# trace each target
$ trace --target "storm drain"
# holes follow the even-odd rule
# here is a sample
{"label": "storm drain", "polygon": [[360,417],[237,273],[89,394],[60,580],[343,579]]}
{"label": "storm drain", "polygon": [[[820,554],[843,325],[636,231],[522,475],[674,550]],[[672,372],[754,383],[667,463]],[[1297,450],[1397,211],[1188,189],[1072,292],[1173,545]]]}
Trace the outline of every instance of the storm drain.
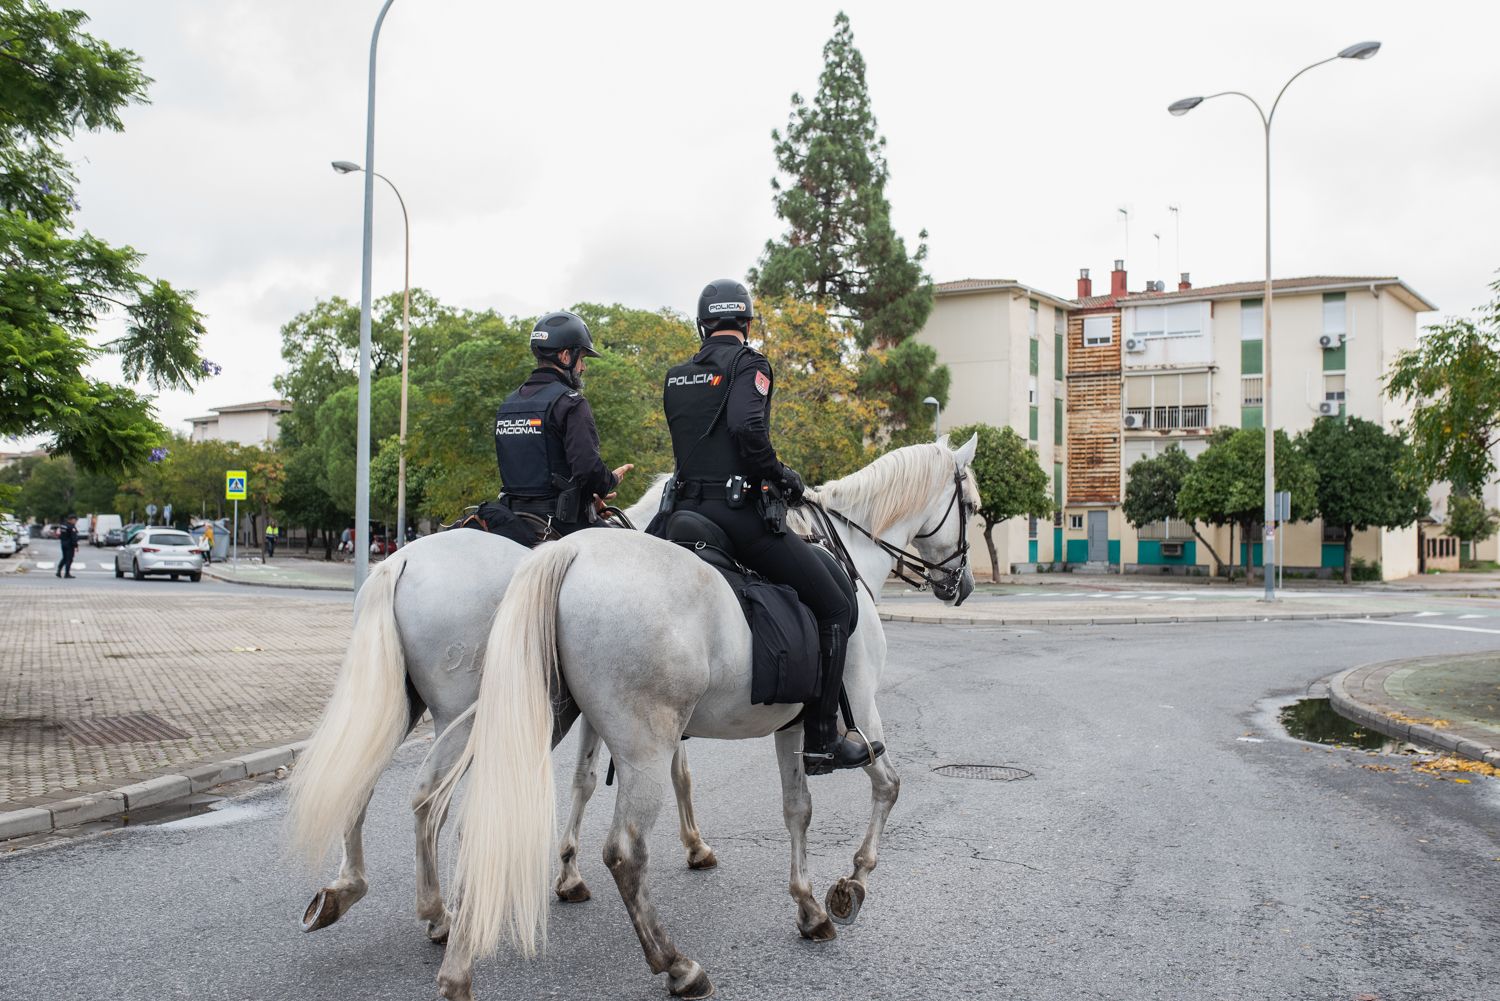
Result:
{"label": "storm drain", "polygon": [[79,744],[95,746],[124,743],[186,739],[191,736],[151,713],[133,713],[119,716],[103,717],[93,717],[64,721],[63,726],[71,738]]}
{"label": "storm drain", "polygon": [[937,773],[946,777],[995,781],[1011,781],[1033,777],[1033,773],[1017,767],[998,765],[972,764],[949,764],[932,769]]}

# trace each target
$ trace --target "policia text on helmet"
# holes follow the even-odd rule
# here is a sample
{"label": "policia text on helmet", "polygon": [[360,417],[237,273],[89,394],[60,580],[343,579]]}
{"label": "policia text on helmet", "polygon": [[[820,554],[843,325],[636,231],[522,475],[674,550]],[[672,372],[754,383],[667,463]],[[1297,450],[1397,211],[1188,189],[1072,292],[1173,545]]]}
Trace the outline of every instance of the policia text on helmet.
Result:
{"label": "policia text on helmet", "polygon": [[573,312],[553,312],[539,318],[530,336],[530,347],[539,364],[526,381],[504,400],[495,417],[496,455],[502,482],[501,502],[515,511],[545,519],[561,535],[594,524],[597,499],[610,497],[632,464],[610,471],[600,457],[598,435],[592,411],[580,390],[587,357],[597,357],[587,325]]}
{"label": "policia text on helmet", "polygon": [[812,548],[784,525],[786,505],[800,503],[804,488],[800,475],[779,461],[770,437],[770,414],[775,376],[767,359],[744,342],[755,311],[749,290],[736,279],[721,279],[706,286],[700,294],[696,320],[703,347],[689,360],[668,371],[663,400],[677,468],[666,503],[702,514],[726,532],[743,564],[775,582],[792,587],[818,620],[820,636],[820,695],[804,710],[804,767],[809,775],[863,766],[884,749],[877,743],[868,748],[837,731],[837,716],[852,608],[842,588]]}

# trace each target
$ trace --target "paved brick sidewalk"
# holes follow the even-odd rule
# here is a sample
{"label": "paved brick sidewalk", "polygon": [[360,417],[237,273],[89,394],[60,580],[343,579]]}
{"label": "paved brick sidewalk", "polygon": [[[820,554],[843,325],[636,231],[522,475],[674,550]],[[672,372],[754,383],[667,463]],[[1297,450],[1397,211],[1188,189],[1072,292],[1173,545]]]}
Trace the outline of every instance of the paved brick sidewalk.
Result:
{"label": "paved brick sidewalk", "polygon": [[1432,746],[1500,767],[1500,652],[1462,656],[1454,655],[1366,665],[1338,675],[1330,683],[1330,699],[1341,714],[1394,737]]}
{"label": "paved brick sidewalk", "polygon": [[[0,648],[0,812],[123,785],[158,773],[294,741],[309,733],[328,695],[349,635],[352,608],[341,602],[301,601],[247,588],[245,595],[175,596],[169,605],[145,595],[17,589],[6,592],[7,640]],[[93,744],[79,728],[94,719],[146,712],[189,735],[178,739]]]}

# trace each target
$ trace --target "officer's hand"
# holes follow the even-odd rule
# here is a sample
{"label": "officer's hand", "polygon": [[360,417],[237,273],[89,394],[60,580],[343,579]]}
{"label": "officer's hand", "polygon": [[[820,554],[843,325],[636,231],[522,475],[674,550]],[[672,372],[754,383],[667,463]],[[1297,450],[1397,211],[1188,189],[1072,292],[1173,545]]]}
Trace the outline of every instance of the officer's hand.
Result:
{"label": "officer's hand", "polygon": [[788,504],[795,506],[802,501],[806,489],[802,479],[798,473],[789,467],[783,466],[780,488]]}

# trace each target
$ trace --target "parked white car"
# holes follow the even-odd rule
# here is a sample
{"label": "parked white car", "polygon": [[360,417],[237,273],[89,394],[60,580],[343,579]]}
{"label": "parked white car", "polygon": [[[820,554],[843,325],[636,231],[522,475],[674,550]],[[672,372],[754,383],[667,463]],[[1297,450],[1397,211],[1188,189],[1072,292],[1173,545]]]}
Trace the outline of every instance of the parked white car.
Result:
{"label": "parked white car", "polygon": [[29,528],[15,519],[8,516],[0,519],[0,535],[5,535],[10,538],[13,546],[11,553],[15,553],[29,545]]}
{"label": "parked white car", "polygon": [[0,558],[8,558],[18,552],[17,542],[15,536],[8,532],[0,528]]}
{"label": "parked white car", "polygon": [[148,575],[169,575],[174,580],[185,574],[194,582],[200,582],[204,560],[202,548],[188,533],[172,528],[146,528],[137,533],[130,542],[115,552],[114,561],[115,576],[120,579],[127,571],[137,580],[142,580]]}

